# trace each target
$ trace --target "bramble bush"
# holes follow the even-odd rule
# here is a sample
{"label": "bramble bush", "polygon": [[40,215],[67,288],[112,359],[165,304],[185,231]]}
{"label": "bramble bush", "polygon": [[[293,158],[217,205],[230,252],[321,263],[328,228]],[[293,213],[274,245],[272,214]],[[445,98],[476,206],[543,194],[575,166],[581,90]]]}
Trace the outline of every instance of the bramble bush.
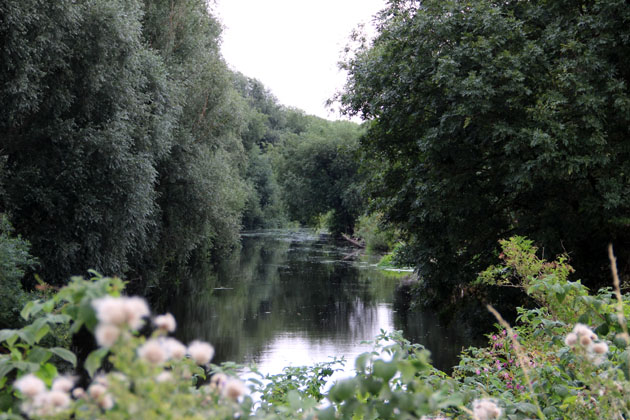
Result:
{"label": "bramble bush", "polygon": [[[249,393],[233,364],[209,365],[214,350],[208,343],[194,342],[186,346],[169,336],[177,324],[170,314],[152,316],[143,299],[121,296],[125,284],[119,279],[96,276],[88,281],[77,277],[47,300],[29,302],[20,313],[30,324],[20,329],[0,330],[0,383],[1,419],[40,418],[154,418],[359,419],[441,419],[450,418],[484,420],[497,419],[622,419],[630,416],[630,348],[626,320],[630,312],[629,299],[621,294],[614,256],[610,250],[614,287],[592,294],[578,281],[568,280],[573,270],[564,255],[551,262],[539,258],[531,241],[518,237],[502,242],[501,263],[480,273],[478,283],[522,288],[540,305],[532,309],[519,308],[516,326],[510,326],[492,309],[499,322],[486,347],[465,349],[452,376],[431,367],[429,351],[404,339],[401,332],[382,333],[375,340],[373,351],[360,355],[355,361],[355,374],[328,387],[325,383],[336,368],[336,361],[309,367],[287,368],[281,374],[249,379]],[[94,334],[98,346],[80,367],[75,354],[60,346],[48,346],[47,336],[62,326],[69,336],[84,327]],[[154,328],[146,337],[138,333],[138,329],[150,320]],[[80,384],[75,376],[81,367],[87,371],[90,379]]]}

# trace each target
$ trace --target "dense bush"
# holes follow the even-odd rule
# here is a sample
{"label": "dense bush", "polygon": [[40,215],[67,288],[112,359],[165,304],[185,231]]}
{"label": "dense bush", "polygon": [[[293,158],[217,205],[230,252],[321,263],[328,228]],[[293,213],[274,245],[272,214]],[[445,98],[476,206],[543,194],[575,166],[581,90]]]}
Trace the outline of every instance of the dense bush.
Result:
{"label": "dense bush", "polygon": [[31,268],[36,265],[36,260],[31,257],[29,253],[29,243],[19,236],[14,236],[13,228],[4,214],[0,213],[0,329],[15,326],[20,324],[20,320],[19,313],[25,304],[29,296],[23,289],[21,281],[24,275],[26,269]]}

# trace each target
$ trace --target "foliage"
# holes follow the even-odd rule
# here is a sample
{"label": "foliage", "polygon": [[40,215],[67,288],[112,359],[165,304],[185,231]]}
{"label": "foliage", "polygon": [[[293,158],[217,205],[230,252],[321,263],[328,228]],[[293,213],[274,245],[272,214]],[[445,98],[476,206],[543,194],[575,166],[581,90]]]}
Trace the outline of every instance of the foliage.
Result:
{"label": "foliage", "polygon": [[156,223],[155,183],[157,179],[156,162],[168,152],[170,144],[171,109],[168,105],[168,88],[163,76],[164,67],[154,53],[143,45],[140,26],[141,7],[138,1],[67,1],[51,2],[39,0],[17,1],[2,1],[0,30],[5,64],[0,74],[2,107],[0,114],[0,131],[3,139],[2,152],[7,158],[3,183],[5,190],[2,206],[10,215],[15,229],[32,243],[32,252],[42,263],[40,271],[45,278],[61,279],[92,266],[108,272],[122,273],[129,267],[129,256],[142,254],[150,248],[150,234]]}
{"label": "foliage", "polygon": [[178,112],[173,125],[173,145],[168,156],[159,162],[157,169],[159,182],[156,187],[161,220],[156,250],[149,257],[148,267],[137,267],[138,275],[147,275],[146,271],[152,268],[159,275],[165,272],[173,274],[185,267],[192,256],[199,253],[202,257],[230,247],[237,243],[242,209],[245,203],[246,189],[242,173],[246,158],[240,138],[242,126],[243,105],[232,87],[232,76],[219,53],[220,24],[209,12],[205,1],[197,0],[164,1],[144,1],[143,36],[165,63],[169,83],[172,88],[171,105]]}
{"label": "foliage", "polygon": [[367,251],[375,253],[380,252],[387,252],[392,250],[395,245],[398,238],[398,232],[392,227],[384,227],[382,224],[382,215],[378,213],[372,213],[359,216],[355,228],[355,235],[365,240]]}
{"label": "foliage", "polygon": [[26,269],[30,268],[36,265],[37,261],[29,255],[29,243],[19,236],[13,237],[13,229],[6,216],[0,213],[0,328],[19,325],[19,313],[22,307],[26,302],[28,296],[24,291],[21,284],[21,280],[24,275]]}
{"label": "foliage", "polygon": [[247,157],[240,138],[245,128],[246,105],[232,85],[232,75],[219,53],[220,23],[210,14],[204,0],[152,1],[93,0],[88,2],[27,0],[23,1],[6,0],[0,6],[0,30],[5,65],[0,72],[2,108],[0,118],[1,149],[0,209],[8,213],[16,230],[32,243],[32,252],[41,261],[40,274],[57,282],[90,267],[134,279],[133,289],[142,290],[159,282],[166,272],[177,271],[195,254],[206,257],[233,246],[238,240],[242,212],[248,190],[244,180]]}
{"label": "foliage", "polygon": [[343,359],[319,363],[312,366],[284,367],[282,373],[273,375],[263,374],[254,369],[255,372],[261,379],[250,378],[249,382],[253,383],[252,389],[253,393],[260,393],[260,411],[275,413],[282,415],[283,413],[292,414],[291,410],[287,410],[298,400],[302,406],[307,400],[311,408],[324,399],[323,388],[329,378],[346,363]]}
{"label": "foliage", "polygon": [[277,228],[286,225],[286,218],[281,197],[281,190],[276,180],[269,154],[261,152],[258,147],[252,147],[249,153],[248,166],[246,175],[246,179],[251,183],[251,188],[243,214],[243,226],[245,229],[268,228]]}
{"label": "foliage", "polygon": [[364,202],[359,190],[361,183],[355,156],[358,147],[359,127],[355,124],[347,122],[328,122],[312,116],[305,131],[298,135],[289,136],[280,151],[277,163],[278,180],[283,189],[283,195],[290,217],[304,224],[311,224],[321,215],[332,211],[329,229],[335,234],[352,232],[355,220],[360,215]]}
{"label": "foliage", "polygon": [[[278,418],[329,419],[341,418],[424,419],[451,418],[470,419],[624,418],[630,414],[629,337],[626,322],[630,312],[630,301],[616,289],[614,293],[605,289],[593,296],[579,283],[572,284],[572,292],[559,297],[559,288],[570,284],[565,275],[570,266],[538,259],[530,242],[522,237],[502,242],[505,256],[501,266],[492,267],[480,277],[484,280],[522,284],[545,306],[532,309],[519,309],[519,323],[513,329],[497,314],[500,324],[486,347],[466,349],[452,377],[434,369],[429,362],[430,354],[420,345],[407,342],[400,332],[379,334],[374,344],[374,351],[362,354],[355,360],[355,375],[335,382],[325,393],[321,387],[334,370],[335,361],[310,367],[289,368],[279,375],[260,375],[263,380],[252,379],[252,391],[262,393],[261,403],[254,405],[251,395],[243,395],[243,384],[223,373],[233,371],[233,364],[214,366],[209,385],[200,384],[206,372],[197,366],[208,360],[189,347],[189,358],[182,359],[162,353],[149,353],[148,345],[160,347],[168,341],[166,333],[175,328],[155,317],[152,321],[158,328],[145,338],[136,333],[138,325],[123,319],[113,339],[107,339],[96,330],[105,322],[118,322],[117,312],[102,313],[103,296],[111,295],[110,306],[133,300],[119,297],[124,284],[118,279],[95,277],[88,281],[76,278],[46,301],[32,301],[24,307],[22,316],[32,323],[24,328],[0,331],[0,343],[7,351],[0,354],[0,390],[5,408],[4,418],[21,418],[18,413],[23,410],[33,418],[128,418],[132,416],[150,418]],[[53,355],[71,364],[78,363],[73,353],[60,347],[43,347],[41,341],[59,322],[68,325],[72,334],[82,325],[95,333],[101,347],[88,356],[84,366],[92,378],[88,391],[73,384],[73,396],[57,400],[51,396],[60,383],[59,368],[51,362]],[[39,391],[26,387],[27,371],[44,380]],[[7,382],[15,375],[20,378],[13,389]],[[49,397],[39,399],[28,392],[36,392]],[[111,366],[104,370],[106,359]],[[561,311],[562,305],[572,310]]]}
{"label": "foliage", "polygon": [[[198,355],[191,344],[188,348],[189,358],[181,359],[182,355],[176,355],[176,346],[168,354],[158,346],[177,340],[166,338],[166,332],[174,330],[174,320],[172,327],[161,325],[158,316],[153,321],[158,326],[149,337],[139,336],[136,330],[140,324],[134,325],[129,308],[137,309],[137,301],[125,308],[122,322],[113,326],[118,334],[112,339],[98,332],[103,323],[120,319],[119,314],[110,312],[123,300],[116,301],[125,284],[119,279],[96,276],[89,280],[76,278],[46,301],[32,301],[25,306],[21,314],[30,324],[20,330],[0,330],[0,342],[9,353],[0,355],[0,388],[3,403],[10,403],[4,408],[5,418],[21,418],[18,413],[23,412],[31,418],[95,418],[105,416],[109,418],[129,418],[137,414],[144,418],[161,418],[165,416],[177,418],[230,418],[244,411],[236,401],[242,393],[242,386],[223,374],[208,386],[194,387],[195,381],[205,378],[205,370],[197,365],[206,365],[212,354]],[[53,355],[75,366],[78,358],[70,351],[60,347],[47,348],[39,346],[42,339],[51,333],[53,327],[59,323],[68,325],[70,333],[76,333],[83,325],[94,334],[101,347],[91,353],[83,367],[92,379],[90,386],[85,389],[75,384],[70,376],[60,374],[56,366],[50,362]],[[42,380],[45,387],[32,396],[30,388],[16,382],[16,390],[7,384],[8,375],[16,373],[18,378],[34,381]],[[98,300],[109,296],[110,313],[103,313],[104,307],[99,307]],[[110,364],[110,371],[101,370],[105,360]],[[242,401],[245,408],[252,403],[248,398]],[[61,390],[61,382],[69,383]],[[36,378],[28,377],[32,372]]]}
{"label": "foliage", "polygon": [[629,105],[630,10],[624,0],[606,0],[594,2],[435,1],[393,0],[377,17],[378,36],[370,43],[360,40],[344,65],[350,76],[340,98],[347,113],[367,119],[368,132],[361,143],[366,152],[366,165],[377,169],[370,178],[372,194],[388,222],[395,223],[405,232],[424,283],[418,297],[430,302],[444,302],[492,261],[498,239],[519,234],[536,238],[550,255],[567,250],[591,283],[604,277],[607,265],[603,250],[610,240],[618,245],[621,267],[628,265],[629,158],[628,127]]}

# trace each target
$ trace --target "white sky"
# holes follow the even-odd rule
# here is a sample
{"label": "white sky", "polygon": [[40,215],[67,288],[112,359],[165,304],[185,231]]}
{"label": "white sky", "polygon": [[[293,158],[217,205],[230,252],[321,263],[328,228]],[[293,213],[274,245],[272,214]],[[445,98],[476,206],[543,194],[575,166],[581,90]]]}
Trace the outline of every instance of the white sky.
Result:
{"label": "white sky", "polygon": [[325,103],[345,83],[345,75],[336,68],[352,31],[360,23],[370,24],[372,16],[385,6],[386,0],[216,0],[217,5],[212,7],[224,25],[222,52],[227,62],[233,69],[260,80],[278,99],[282,104],[299,108],[308,113],[331,119],[340,119],[339,113],[326,110]]}

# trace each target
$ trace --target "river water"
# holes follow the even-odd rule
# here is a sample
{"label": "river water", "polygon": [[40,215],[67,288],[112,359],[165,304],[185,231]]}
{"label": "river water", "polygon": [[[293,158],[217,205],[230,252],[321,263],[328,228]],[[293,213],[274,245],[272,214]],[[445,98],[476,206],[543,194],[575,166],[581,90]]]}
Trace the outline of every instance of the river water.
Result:
{"label": "river water", "polygon": [[375,262],[359,254],[356,248],[308,230],[268,230],[242,234],[240,251],[224,261],[215,273],[191,280],[186,294],[174,297],[168,306],[178,321],[177,337],[184,342],[200,339],[210,342],[217,349],[213,363],[228,361],[256,365],[261,372],[271,374],[280,373],[285,366],[299,366],[328,361],[333,357],[345,357],[347,369],[351,369],[356,356],[373,348],[367,341],[374,340],[381,331],[401,330],[408,340],[422,344],[431,351],[434,366],[447,371],[457,363],[456,356],[469,341],[466,332],[441,326],[437,318],[429,313],[404,314],[396,312],[393,305],[394,290],[402,275],[375,268]]}

